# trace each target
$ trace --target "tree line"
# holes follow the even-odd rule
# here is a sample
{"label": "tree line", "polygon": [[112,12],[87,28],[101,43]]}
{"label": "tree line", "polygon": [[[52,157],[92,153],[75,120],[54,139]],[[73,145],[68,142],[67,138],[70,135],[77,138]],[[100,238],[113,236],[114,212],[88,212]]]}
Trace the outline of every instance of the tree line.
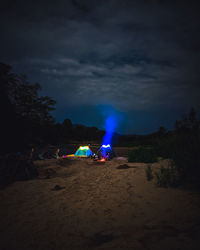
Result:
{"label": "tree line", "polygon": [[12,73],[12,69],[10,65],[0,63],[0,98],[1,120],[1,152],[9,152],[22,151],[33,146],[49,144],[55,144],[68,143],[73,140],[81,141],[84,140],[101,140],[105,132],[94,127],[87,127],[83,125],[73,125],[70,119],[66,119],[61,123],[57,123],[50,112],[55,110],[56,101],[48,96],[40,96],[39,91],[41,88],[38,83],[31,84],[26,76]]}

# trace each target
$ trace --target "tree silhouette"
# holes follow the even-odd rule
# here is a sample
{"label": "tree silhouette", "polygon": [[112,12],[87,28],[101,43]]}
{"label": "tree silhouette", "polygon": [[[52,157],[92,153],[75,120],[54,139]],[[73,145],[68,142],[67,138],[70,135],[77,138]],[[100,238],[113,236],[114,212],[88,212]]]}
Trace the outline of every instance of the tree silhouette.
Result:
{"label": "tree silhouette", "polygon": [[27,77],[23,75],[19,75],[11,73],[11,66],[1,63],[0,64],[0,100],[2,127],[1,132],[3,140],[3,151],[18,150],[22,147],[26,147],[28,143],[29,144],[34,143],[40,136],[40,140],[44,136],[46,136],[46,131],[49,131],[45,129],[54,124],[54,119],[50,113],[50,111],[54,110],[55,101],[47,96],[39,96],[38,91],[40,90],[40,86],[38,83],[34,84],[29,84]]}

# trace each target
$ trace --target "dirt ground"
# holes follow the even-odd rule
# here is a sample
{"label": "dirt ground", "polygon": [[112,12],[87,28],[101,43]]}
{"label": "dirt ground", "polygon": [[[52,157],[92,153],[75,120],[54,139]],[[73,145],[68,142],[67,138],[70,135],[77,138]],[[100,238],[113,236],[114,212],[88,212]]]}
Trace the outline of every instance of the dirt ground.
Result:
{"label": "dirt ground", "polygon": [[[0,191],[0,249],[5,250],[19,249],[24,250],[49,250],[56,249],[61,250],[82,249],[144,249],[161,250],[169,249],[173,250],[200,249],[200,222],[199,211],[200,199],[199,195],[193,192],[169,188],[159,188],[155,186],[155,180],[147,181],[145,174],[146,164],[138,163],[127,163],[127,158],[119,157],[105,163],[97,163],[90,159],[70,160],[48,160],[35,162],[40,172],[39,178],[31,181],[17,182]],[[130,167],[125,169],[117,169],[118,166],[125,163]],[[152,169],[158,168],[160,163],[152,164]]]}

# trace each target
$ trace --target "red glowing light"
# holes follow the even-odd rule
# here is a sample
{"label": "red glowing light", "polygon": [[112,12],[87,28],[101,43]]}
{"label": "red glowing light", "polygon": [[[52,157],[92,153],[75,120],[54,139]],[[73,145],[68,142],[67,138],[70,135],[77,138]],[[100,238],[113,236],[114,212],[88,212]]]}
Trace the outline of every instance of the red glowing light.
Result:
{"label": "red glowing light", "polygon": [[98,162],[105,162],[107,160],[105,158],[101,158],[103,159],[98,160]]}
{"label": "red glowing light", "polygon": [[68,156],[67,155],[63,155],[62,158],[65,159],[63,158],[68,158]]}

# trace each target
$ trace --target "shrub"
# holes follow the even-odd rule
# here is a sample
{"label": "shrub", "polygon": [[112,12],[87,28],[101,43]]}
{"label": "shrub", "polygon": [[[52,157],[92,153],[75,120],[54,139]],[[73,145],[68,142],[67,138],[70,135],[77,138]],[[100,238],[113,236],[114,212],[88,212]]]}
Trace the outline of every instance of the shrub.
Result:
{"label": "shrub", "polygon": [[149,164],[146,168],[145,173],[146,171],[146,177],[148,181],[152,180],[153,178],[153,173],[152,169],[150,165]]}
{"label": "shrub", "polygon": [[128,160],[130,162],[139,162],[148,163],[152,163],[157,161],[157,156],[156,151],[152,148],[144,147],[140,147],[138,148],[133,150],[129,153]]}
{"label": "shrub", "polygon": [[174,167],[178,173],[179,177],[180,184],[184,185],[190,183],[195,183],[199,182],[200,176],[200,156],[199,152],[200,144],[200,134],[196,133],[192,131],[188,132],[180,132],[176,131],[170,135],[166,138],[158,143],[155,148],[156,152],[164,158],[172,159],[174,163]]}
{"label": "shrub", "polygon": [[160,171],[155,172],[156,181],[156,185],[159,187],[168,187],[170,186],[175,187],[179,185],[179,176],[177,171],[172,161],[171,161],[169,165],[167,167],[161,166],[159,170]]}
{"label": "shrub", "polygon": [[0,188],[5,187],[10,184],[16,181],[23,181],[32,179],[37,178],[39,174],[37,168],[33,163],[32,161],[27,158],[26,159],[24,155],[21,155],[21,159],[18,155],[12,154],[8,154],[8,155],[0,157]]}

